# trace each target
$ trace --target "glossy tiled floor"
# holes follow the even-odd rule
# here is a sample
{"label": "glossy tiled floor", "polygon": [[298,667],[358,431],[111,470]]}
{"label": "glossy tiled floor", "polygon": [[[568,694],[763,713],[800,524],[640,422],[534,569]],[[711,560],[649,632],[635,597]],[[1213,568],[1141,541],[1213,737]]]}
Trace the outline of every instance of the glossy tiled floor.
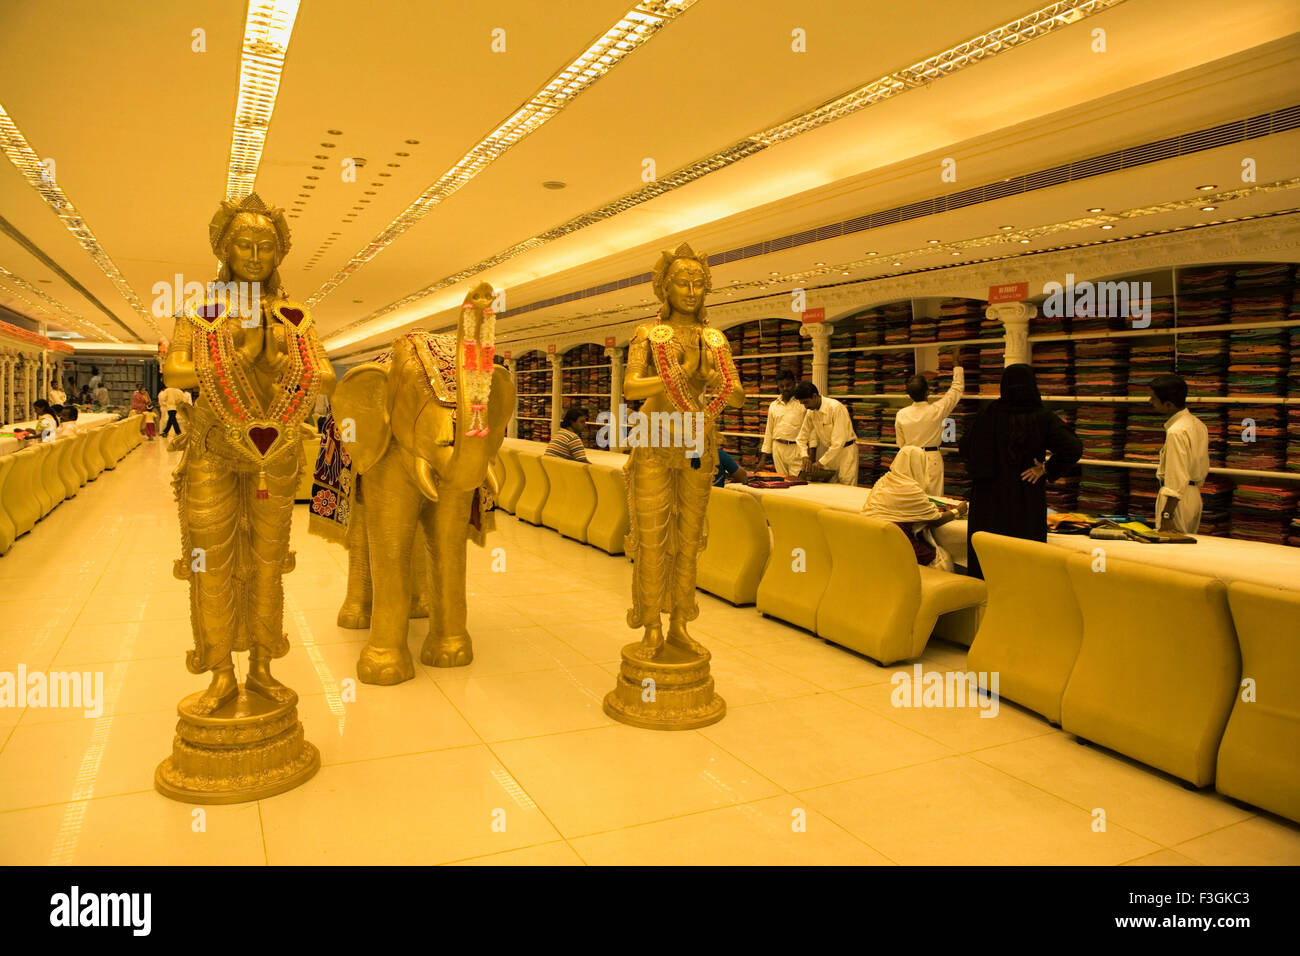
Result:
{"label": "glossy tiled floor", "polygon": [[[108,703],[101,718],[55,709],[0,710],[0,863],[256,864],[323,863],[653,864],[658,863],[889,864],[1300,864],[1300,827],[1241,808],[1073,739],[1005,701],[995,719],[980,719],[974,709],[894,709],[888,670],[771,620],[702,595],[696,634],[713,649],[715,680],[730,709],[723,722],[700,731],[665,734],[624,727],[603,716],[601,698],[613,684],[627,603],[628,563],[502,515],[491,547],[504,549],[505,572],[491,571],[492,554],[472,547],[471,624],[476,656],[470,667],[444,671],[417,665],[417,678],[392,689],[359,685],[354,703],[344,701],[363,635],[333,623],[344,582],[345,553],[307,534],[305,506],[294,517],[298,569],[286,578],[286,627],[294,647],[276,673],[300,693],[302,719],[324,762],[319,775],[297,790],[259,803],[197,810],[162,798],[151,789],[154,767],[170,751],[176,701],[205,683],[184,669],[189,630],[186,591],[169,573],[180,545],[167,478],[174,455],[148,443],[47,518],[0,560],[0,671],[41,669],[102,671]],[[934,641],[922,662],[928,669],[964,669],[964,649]],[[426,622],[414,621],[411,644],[417,650]],[[1096,809],[1105,810],[1105,832],[1093,830]]]}

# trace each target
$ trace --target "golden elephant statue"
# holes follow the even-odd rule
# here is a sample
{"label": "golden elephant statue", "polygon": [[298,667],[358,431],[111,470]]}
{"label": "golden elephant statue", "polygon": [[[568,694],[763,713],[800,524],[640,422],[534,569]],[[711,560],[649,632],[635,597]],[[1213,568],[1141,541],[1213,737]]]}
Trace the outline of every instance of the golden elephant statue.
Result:
{"label": "golden elephant statue", "polygon": [[[430,627],[419,658],[427,665],[452,668],[472,661],[472,642],[466,626],[466,541],[472,534],[480,545],[489,526],[494,487],[488,470],[517,406],[515,388],[507,369],[492,364],[490,287],[481,286],[466,299],[466,318],[456,335],[414,332],[398,338],[384,357],[352,368],[339,383],[333,397],[334,421],[355,473],[355,489],[347,531],[349,563],[347,593],[337,619],[341,627],[371,629],[356,668],[360,681],[375,684],[396,684],[414,677],[414,665],[407,645],[408,619],[428,614]],[[466,335],[482,325],[486,310],[488,334]]]}

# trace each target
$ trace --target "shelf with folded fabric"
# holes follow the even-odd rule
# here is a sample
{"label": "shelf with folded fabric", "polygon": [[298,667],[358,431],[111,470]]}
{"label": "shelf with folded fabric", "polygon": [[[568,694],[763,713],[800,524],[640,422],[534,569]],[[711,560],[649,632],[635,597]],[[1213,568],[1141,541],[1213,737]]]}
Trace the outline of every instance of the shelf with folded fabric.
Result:
{"label": "shelf with folded fabric", "polygon": [[[1255,478],[1288,482],[1300,482],[1300,472],[1250,470],[1222,467],[1210,467],[1209,474],[1231,477]],[[1148,470],[1155,471],[1159,465],[1154,462],[1117,459],[1113,460],[1095,459],[1080,459],[1079,464],[1082,466],[1104,468],[1116,468],[1130,470]]]}
{"label": "shelf with folded fabric", "polygon": [[[1286,397],[1249,396],[1239,395],[1217,396],[1197,396],[1189,395],[1186,400],[1188,404],[1246,404],[1300,406],[1300,396]],[[1051,395],[1045,394],[1041,396],[1044,402],[1091,403],[1123,403],[1144,404],[1149,401],[1145,395]],[[967,393],[963,398],[981,401],[995,400],[1000,396],[996,393]],[[863,397],[896,398],[901,396],[880,395],[882,396],[858,396]]]}
{"label": "shelf with folded fabric", "polygon": [[516,388],[517,392],[516,433],[520,440],[549,441],[551,417],[551,368],[548,356],[538,351],[533,351],[521,356],[516,360]]}

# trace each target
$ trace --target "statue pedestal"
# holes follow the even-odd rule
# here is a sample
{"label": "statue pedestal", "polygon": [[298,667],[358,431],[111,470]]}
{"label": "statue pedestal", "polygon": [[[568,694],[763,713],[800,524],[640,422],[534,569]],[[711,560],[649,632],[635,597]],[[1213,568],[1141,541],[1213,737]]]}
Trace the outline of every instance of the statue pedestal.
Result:
{"label": "statue pedestal", "polygon": [[202,692],[185,697],[178,706],[179,717],[172,755],[159,764],[155,776],[155,788],[166,797],[192,804],[227,804],[251,801],[282,793],[310,779],[321,766],[318,748],[305,740],[297,712],[297,695],[283,705],[242,687],[238,696],[206,717],[192,711]]}
{"label": "statue pedestal", "polygon": [[606,714],[616,720],[637,727],[660,730],[682,730],[702,727],[718,722],[725,714],[726,704],[716,692],[710,673],[711,654],[706,650],[702,657],[666,643],[654,660],[645,660],[637,656],[642,646],[637,642],[622,647],[622,659],[617,686],[605,698],[603,708]]}

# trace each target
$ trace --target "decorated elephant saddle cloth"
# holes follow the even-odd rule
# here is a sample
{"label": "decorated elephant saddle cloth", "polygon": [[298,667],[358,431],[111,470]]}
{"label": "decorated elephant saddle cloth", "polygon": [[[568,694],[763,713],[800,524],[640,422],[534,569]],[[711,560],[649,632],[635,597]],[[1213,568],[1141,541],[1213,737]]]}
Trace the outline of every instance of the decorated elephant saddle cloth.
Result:
{"label": "decorated elephant saddle cloth", "polygon": [[[417,330],[405,335],[419,361],[436,401],[441,405],[452,408],[456,408],[457,390],[457,343],[455,334],[440,334]],[[385,365],[392,364],[393,352],[389,350],[374,358],[373,362]]]}

